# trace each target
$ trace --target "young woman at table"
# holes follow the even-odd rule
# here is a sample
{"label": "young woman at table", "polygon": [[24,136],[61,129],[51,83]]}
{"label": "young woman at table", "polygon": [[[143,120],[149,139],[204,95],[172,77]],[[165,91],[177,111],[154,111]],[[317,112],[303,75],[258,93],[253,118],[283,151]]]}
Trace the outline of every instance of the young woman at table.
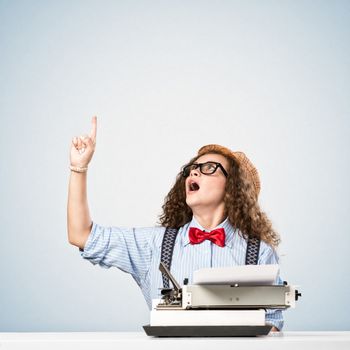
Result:
{"label": "young woman at table", "polygon": [[[90,136],[73,137],[70,154],[71,172],[69,183],[68,208],[68,238],[70,243],[80,248],[82,257],[105,268],[116,267],[131,274],[141,289],[149,308],[153,298],[159,298],[159,289],[163,287],[162,275],[159,268],[162,241],[166,227],[178,229],[172,256],[171,272],[179,282],[187,278],[191,284],[194,270],[206,267],[220,267],[246,264],[247,237],[257,237],[260,241],[258,264],[278,264],[278,257],[275,249],[279,242],[279,238],[266,215],[259,209],[258,200],[260,185],[258,172],[243,152],[233,152],[225,147],[217,145],[208,145],[201,148],[196,156],[185,165],[177,176],[175,184],[166,197],[159,226],[144,228],[136,228],[104,227],[92,221],[89,212],[87,197],[87,169],[95,150],[96,140],[97,118],[93,116]],[[266,322],[273,325],[273,331],[281,330],[283,326],[282,310],[266,310]],[[282,282],[279,276],[276,284]]]}

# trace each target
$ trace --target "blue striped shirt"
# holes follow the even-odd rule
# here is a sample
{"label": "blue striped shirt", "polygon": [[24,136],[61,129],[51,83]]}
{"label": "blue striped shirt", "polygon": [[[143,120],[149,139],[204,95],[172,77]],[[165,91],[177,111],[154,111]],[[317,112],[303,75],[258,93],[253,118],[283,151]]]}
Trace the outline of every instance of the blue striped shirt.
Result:
{"label": "blue striped shirt", "polygon": [[[160,298],[160,290],[163,286],[162,276],[159,270],[162,240],[165,231],[165,227],[134,228],[112,227],[104,227],[94,223],[84,249],[81,253],[82,257],[105,268],[116,267],[132,275],[134,279],[141,289],[147,304],[151,309],[152,299]],[[192,221],[180,228],[175,243],[171,268],[171,272],[180,285],[186,277],[191,285],[194,271],[201,268],[220,267],[239,265],[244,265],[245,261],[247,242],[231,224],[227,218],[216,228],[223,227],[226,234],[225,247],[220,247],[207,240],[200,244],[190,245],[188,233],[189,227],[196,227],[203,230],[202,226],[193,217]],[[278,256],[275,250],[265,242],[261,241],[258,264],[278,264]],[[281,330],[283,326],[282,310],[268,309],[266,313],[266,321]],[[275,284],[283,284],[282,279],[278,277]]]}

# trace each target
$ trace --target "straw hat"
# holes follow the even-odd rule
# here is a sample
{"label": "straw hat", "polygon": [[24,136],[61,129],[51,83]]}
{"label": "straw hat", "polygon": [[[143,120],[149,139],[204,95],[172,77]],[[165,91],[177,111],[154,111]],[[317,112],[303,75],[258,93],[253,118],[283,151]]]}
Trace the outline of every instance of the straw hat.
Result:
{"label": "straw hat", "polygon": [[218,153],[223,155],[229,158],[234,158],[242,167],[246,172],[248,176],[252,182],[254,186],[257,198],[260,192],[261,185],[258,172],[254,165],[251,162],[243,152],[238,151],[234,152],[227,148],[226,147],[214,144],[209,144],[211,145],[206,145],[200,148],[198,152],[198,156],[201,156],[205,154],[212,153]]}

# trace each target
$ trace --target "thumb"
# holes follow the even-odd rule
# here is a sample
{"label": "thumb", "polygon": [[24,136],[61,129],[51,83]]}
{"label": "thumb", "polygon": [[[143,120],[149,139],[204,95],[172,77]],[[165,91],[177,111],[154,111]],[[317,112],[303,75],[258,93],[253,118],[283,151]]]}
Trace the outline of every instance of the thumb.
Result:
{"label": "thumb", "polygon": [[92,137],[89,137],[85,135],[82,138],[83,145],[84,143],[86,146],[94,148],[95,144],[91,138]]}

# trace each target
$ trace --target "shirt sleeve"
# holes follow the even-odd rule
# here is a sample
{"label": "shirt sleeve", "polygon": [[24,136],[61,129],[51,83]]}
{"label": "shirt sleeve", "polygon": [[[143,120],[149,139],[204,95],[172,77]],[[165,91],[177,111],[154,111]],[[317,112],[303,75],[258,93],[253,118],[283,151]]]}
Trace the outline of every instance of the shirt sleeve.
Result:
{"label": "shirt sleeve", "polygon": [[[274,249],[269,245],[262,241],[261,244],[259,257],[258,264],[279,264],[279,258],[277,253],[275,249]],[[267,323],[273,325],[281,331],[283,327],[284,323],[283,315],[282,313],[282,309],[266,309],[265,319]],[[284,284],[279,274],[276,279],[275,284],[280,285]]]}
{"label": "shirt sleeve", "polygon": [[139,285],[141,283],[149,270],[152,256],[151,251],[150,242],[156,228],[132,228],[108,227],[100,226],[94,222],[87,241],[83,250],[81,250],[81,256],[93,264],[97,264],[104,268],[116,267],[123,271],[131,274]]}

